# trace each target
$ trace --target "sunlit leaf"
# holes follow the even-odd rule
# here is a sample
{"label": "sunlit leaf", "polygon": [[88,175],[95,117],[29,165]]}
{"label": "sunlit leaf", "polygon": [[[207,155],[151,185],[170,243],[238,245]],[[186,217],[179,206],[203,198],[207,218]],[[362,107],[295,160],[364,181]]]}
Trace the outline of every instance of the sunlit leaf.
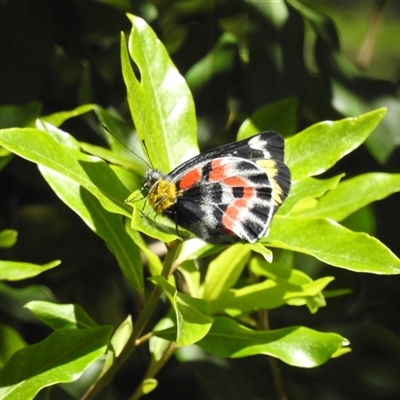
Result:
{"label": "sunlit leaf", "polygon": [[[124,36],[122,36],[121,43],[122,70],[128,93],[128,101],[135,126],[141,139],[145,141],[150,159],[155,167],[166,173],[171,170],[182,162],[198,153],[196,134],[196,123],[193,98],[184,80],[172,62],[165,48],[148,24],[143,19],[129,14],[132,25],[132,29],[129,39],[129,55]],[[132,69],[130,57],[139,69],[140,73],[140,82]]]}
{"label": "sunlit leaf", "polygon": [[[298,367],[309,368],[324,364],[327,361],[341,348],[350,344],[345,338],[335,333],[326,333],[320,332],[304,327],[291,327],[268,331],[254,331],[226,317],[216,317],[213,325],[208,334],[204,339],[197,343],[200,347],[211,353],[221,357],[238,358],[259,354],[269,355],[278,358],[282,361],[290,365]],[[157,335],[163,335],[160,331]]]}
{"label": "sunlit leaf", "polygon": [[335,266],[358,272],[366,272],[380,274],[400,274],[400,260],[384,245],[378,240],[365,233],[353,232],[332,220],[319,218],[283,217],[275,216],[268,239],[271,241],[271,245],[311,255],[322,261]]}
{"label": "sunlit leaf", "polygon": [[77,379],[91,363],[104,354],[112,330],[111,326],[88,329],[60,329],[55,331],[42,341],[24,348],[16,352],[0,372],[0,398],[7,400],[21,399],[28,400],[33,399],[42,388],[59,383],[71,382]]}
{"label": "sunlit leaf", "polygon": [[52,262],[43,265],[39,265],[28,263],[12,261],[0,261],[0,280],[6,280],[15,281],[30,278],[38,275],[61,264],[61,260],[56,260]]}
{"label": "sunlit leaf", "polygon": [[316,124],[297,134],[286,141],[286,161],[291,171],[293,181],[299,180],[322,173],[331,167],[340,159],[363,143],[383,118],[386,112],[385,109],[379,109],[357,117],[344,119],[339,121],[327,121]]}
{"label": "sunlit leaf", "polygon": [[59,304],[43,301],[31,301],[25,305],[36,317],[53,329],[70,328],[76,329],[93,328],[98,326],[87,314],[82,308],[81,306],[74,304]]}

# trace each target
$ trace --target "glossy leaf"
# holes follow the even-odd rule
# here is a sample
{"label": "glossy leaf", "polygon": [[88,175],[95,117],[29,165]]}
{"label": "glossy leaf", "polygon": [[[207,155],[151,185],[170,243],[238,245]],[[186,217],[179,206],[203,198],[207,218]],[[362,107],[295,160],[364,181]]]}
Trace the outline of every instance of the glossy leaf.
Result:
{"label": "glossy leaf", "polygon": [[263,256],[265,260],[269,262],[270,264],[273,260],[273,255],[272,251],[263,245],[261,244],[263,243],[259,242],[257,243],[253,243],[247,244],[248,247],[255,252]]}
{"label": "glossy leaf", "polygon": [[[166,243],[172,242],[178,238],[176,225],[165,217],[154,215],[155,213],[151,209],[145,199],[139,197],[139,201],[131,200],[131,196],[127,199],[127,203],[131,205],[133,209],[131,224],[131,228],[139,231],[150,237],[157,239]],[[135,191],[133,194],[134,198],[142,195]],[[178,232],[183,236],[184,234],[178,226]],[[144,208],[145,204],[146,202],[148,207]]]}
{"label": "glossy leaf", "polygon": [[[305,207],[307,201],[314,200],[320,197],[330,190],[336,188],[344,174],[342,174],[326,179],[318,179],[310,177],[294,183],[292,186],[289,197],[285,201],[279,209],[279,214],[284,215],[290,213],[295,213]],[[311,205],[315,207],[315,200]]]}
{"label": "glossy leaf", "polygon": [[286,148],[285,159],[291,171],[293,181],[301,180],[307,177],[320,174],[332,167],[336,162],[363,143],[383,118],[385,114],[385,109],[379,109],[354,118],[349,118],[333,122],[327,121],[316,124],[299,133],[286,141]]}
{"label": "glossy leaf", "polygon": [[6,364],[12,355],[17,351],[23,348],[27,345],[21,336],[17,331],[10,327],[4,324],[0,324],[0,338],[1,336],[0,345],[0,368],[2,368],[4,364]]}
{"label": "glossy leaf", "polygon": [[193,297],[201,297],[201,273],[196,262],[194,261],[186,261],[179,265],[179,271],[182,275],[185,282],[186,291],[185,292]]}
{"label": "glossy leaf", "polygon": [[196,122],[193,98],[183,78],[173,64],[165,48],[148,24],[143,19],[129,14],[132,25],[132,29],[129,39],[129,55],[140,71],[140,82],[132,69],[126,46],[125,37],[121,39],[122,70],[128,94],[128,100],[132,117],[140,138],[145,141],[150,159],[155,168],[167,173],[183,161],[197,154],[198,150],[196,136]]}
{"label": "glossy leaf", "polygon": [[304,305],[309,297],[320,296],[321,292],[334,278],[327,277],[314,281],[299,271],[293,270],[288,280],[282,279],[269,279],[257,284],[248,285],[242,288],[236,289],[231,289],[221,294],[216,300],[209,302],[213,313],[221,312],[227,309],[234,309],[243,312],[248,312],[252,310],[269,309],[274,309],[286,304],[293,304],[293,299],[297,300],[295,305]]}
{"label": "glossy leaf", "polygon": [[184,262],[190,260],[197,260],[207,256],[210,256],[221,251],[226,246],[219,246],[208,243],[199,238],[192,238],[184,241],[180,247],[176,257],[175,263],[179,265]]}
{"label": "glossy leaf", "polygon": [[108,165],[100,159],[83,154],[71,147],[60,143],[47,133],[37,129],[26,128],[24,129],[8,129],[0,131],[0,144],[21,157],[51,169],[67,177],[84,187],[98,198],[104,208],[112,212],[118,213],[129,216],[127,209],[123,202],[128,197],[129,193],[126,189],[116,177],[114,173]]}
{"label": "glossy leaf", "polygon": [[296,253],[285,250],[275,248],[273,251],[273,258],[272,262],[267,261],[266,259],[256,255],[252,257],[249,264],[250,270],[256,276],[261,277],[265,277],[273,279],[281,279],[288,280],[292,273],[293,268],[294,264],[295,254]]}
{"label": "glossy leaf", "polygon": [[279,358],[282,361],[293,366],[307,368],[315,367],[323,364],[331,358],[339,349],[349,344],[347,340],[341,336],[335,333],[323,333],[304,327],[291,327],[268,331],[255,331],[241,325],[235,321],[225,317],[216,317],[213,325],[209,333],[204,339],[196,344],[211,353],[222,357],[239,358],[259,354],[264,354]]}
{"label": "glossy leaf", "polygon": [[83,188],[75,181],[51,169],[40,166],[40,171],[50,186],[62,201],[78,214],[87,225],[109,245],[118,261],[120,267],[126,278],[135,289],[141,292],[144,286],[143,277],[143,270],[139,251],[137,247],[126,232],[123,222],[120,216],[109,212],[103,208],[97,198]]}
{"label": "glossy leaf", "polygon": [[94,106],[91,104],[86,104],[84,105],[78,106],[78,107],[72,110],[67,111],[63,111],[40,117],[41,120],[51,124],[52,125],[58,127],[64,123],[67,120],[89,112],[93,110]]}
{"label": "glossy leaf", "polygon": [[[128,170],[132,170],[136,174],[144,174],[144,170],[142,168],[138,168],[132,161],[112,151],[101,146],[98,146],[86,143],[81,143],[81,149],[90,154],[101,158],[111,163],[116,164]],[[141,176],[140,183],[142,179]]]}
{"label": "glossy leaf", "polygon": [[[149,349],[152,359],[152,364],[159,362],[162,357],[163,356],[173,340],[175,339],[176,335],[171,340],[166,340],[153,334],[149,341]],[[164,330],[169,329],[175,329],[176,325],[176,317],[174,311],[170,308],[165,316],[158,321],[153,330],[155,332]]]}
{"label": "glossy leaf", "polygon": [[78,329],[93,328],[98,326],[86,313],[79,305],[73,304],[59,304],[43,301],[31,301],[25,305],[25,308],[29,309],[35,316],[54,330],[63,328]]}
{"label": "glossy leaf", "polygon": [[176,289],[160,276],[156,276],[151,278],[152,281],[160,285],[168,296],[174,308],[176,316],[176,320],[177,332],[175,340],[178,346],[186,346],[195,343],[203,338],[208,332],[212,324],[213,320],[210,316],[208,305],[204,300],[191,297],[182,293],[177,292]]}
{"label": "glossy leaf", "polygon": [[118,327],[115,331],[111,339],[111,343],[116,357],[118,357],[124,348],[130,338],[133,331],[132,317],[129,315]]}
{"label": "glossy leaf", "polygon": [[221,293],[235,284],[249,259],[250,255],[250,248],[242,244],[236,244],[229,247],[210,263],[205,279],[204,286],[204,291],[203,298],[209,301],[218,298]]}
{"label": "glossy leaf", "polygon": [[[134,128],[130,125],[115,116],[115,115],[99,106],[95,106],[94,110],[101,124],[108,129],[101,130],[111,150],[99,146],[95,146],[87,144],[82,144],[82,148],[89,152],[111,162],[122,166],[125,168],[134,172],[142,179],[145,172],[150,166],[145,162],[146,156],[142,151],[138,137],[134,133]],[[139,184],[137,188],[141,186]]]}
{"label": "glossy leaf", "polygon": [[128,220],[126,220],[125,229],[128,234],[144,255],[146,257],[151,275],[161,275],[162,271],[162,263],[159,257],[155,254],[149,249],[148,245],[137,230],[131,228]]}
{"label": "glossy leaf", "polygon": [[21,262],[11,261],[0,261],[0,280],[5,280],[16,281],[25,279],[33,277],[38,275],[61,264],[61,260],[56,260],[52,262],[42,265]]}
{"label": "glossy leaf", "polygon": [[240,140],[250,137],[262,131],[270,130],[275,131],[285,136],[294,135],[297,123],[297,102],[296,98],[287,98],[261,107],[252,114],[251,117],[245,120],[240,127],[237,135],[237,139]]}
{"label": "glossy leaf", "polygon": [[329,192],[318,201],[316,207],[301,213],[302,216],[331,218],[337,221],[341,221],[356,211],[369,204],[375,201],[383,199],[393,193],[400,191],[400,174],[368,173],[343,181],[333,190]]}
{"label": "glossy leaf", "polygon": [[268,239],[273,246],[291,250],[311,255],[328,264],[357,272],[366,272],[380,274],[400,274],[400,260],[384,245],[378,240],[365,233],[359,233],[351,231],[332,220],[317,218],[285,217],[275,216]]}
{"label": "glossy leaf", "polygon": [[90,329],[60,329],[55,331],[42,341],[17,351],[0,372],[0,398],[7,400],[32,400],[41,389],[55,384],[76,381],[90,364],[104,354],[112,330],[110,326]]}

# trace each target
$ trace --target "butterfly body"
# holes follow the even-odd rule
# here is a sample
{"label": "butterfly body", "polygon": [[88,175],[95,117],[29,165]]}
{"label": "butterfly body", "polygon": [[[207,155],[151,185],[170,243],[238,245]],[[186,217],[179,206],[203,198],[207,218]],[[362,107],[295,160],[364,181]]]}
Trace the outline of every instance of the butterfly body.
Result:
{"label": "butterfly body", "polygon": [[264,132],[248,139],[223,146],[202,153],[183,163],[168,174],[163,174],[155,170],[149,170],[145,175],[142,192],[148,199],[155,212],[165,216],[175,223],[187,229],[207,242],[218,244],[229,244],[241,241],[253,243],[265,236],[275,212],[285,199],[290,189],[290,171],[283,161],[284,151],[284,142],[281,136],[274,132]]}

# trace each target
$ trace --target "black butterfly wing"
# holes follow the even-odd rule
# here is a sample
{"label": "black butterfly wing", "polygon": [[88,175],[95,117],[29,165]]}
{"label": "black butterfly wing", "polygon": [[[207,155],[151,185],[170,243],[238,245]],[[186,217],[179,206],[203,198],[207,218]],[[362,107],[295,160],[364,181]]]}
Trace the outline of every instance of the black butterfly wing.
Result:
{"label": "black butterfly wing", "polygon": [[273,132],[265,132],[251,138],[207,151],[182,164],[169,174],[168,178],[177,185],[178,195],[173,206],[165,211],[165,215],[180,225],[191,231],[197,236],[211,243],[233,243],[239,241],[255,242],[266,234],[269,225],[276,210],[286,197],[290,187],[290,173],[283,161],[283,139],[277,134]]}

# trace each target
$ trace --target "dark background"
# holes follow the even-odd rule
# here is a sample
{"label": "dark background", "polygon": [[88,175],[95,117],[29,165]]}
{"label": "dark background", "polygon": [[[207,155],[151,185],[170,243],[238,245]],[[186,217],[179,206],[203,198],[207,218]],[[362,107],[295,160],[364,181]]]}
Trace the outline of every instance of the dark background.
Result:
{"label": "dark background", "polygon": [[[119,113],[131,125],[120,68],[119,33],[131,29],[126,11],[141,16],[149,22],[166,47],[181,73],[186,77],[194,95],[199,124],[199,142],[202,149],[233,141],[240,122],[261,106],[290,96],[298,99],[297,132],[319,121],[354,116],[382,106],[388,107],[388,116],[366,144],[342,160],[330,173],[345,172],[347,177],[370,171],[400,172],[400,107],[399,98],[400,52],[400,3],[396,1],[366,1],[350,2],[324,1],[298,3],[226,1],[90,1],[0,0],[0,106],[20,106],[24,116],[20,118],[1,110],[0,127],[24,126],[31,122],[26,116],[68,110],[86,103],[95,103]],[[118,325],[132,310],[133,297],[108,249],[76,216],[59,201],[41,177],[35,165],[15,157],[0,174],[0,229],[16,229],[19,233],[17,246],[0,252],[0,258],[40,263],[61,259],[63,265],[34,279],[17,283],[0,285],[0,321],[16,329],[27,343],[36,343],[49,333],[20,306],[34,298],[80,303],[97,322]],[[398,277],[358,274],[324,265],[306,256],[298,256],[297,266],[313,276],[334,275],[336,279],[331,288],[351,288],[352,294],[327,300],[327,307],[312,316],[304,308],[284,307],[270,313],[271,327],[276,328],[299,324],[326,331],[338,332],[350,340],[353,352],[312,370],[298,369],[281,364],[284,382],[290,399],[400,399],[400,281]],[[171,360],[159,376],[160,384],[148,399],[261,399],[275,396],[267,358],[259,357],[237,360],[193,359],[185,364],[181,354],[180,361]],[[358,212],[344,223],[356,230],[364,230],[376,236],[400,257],[400,195],[396,194]],[[148,360],[144,350],[137,358],[131,359],[117,377],[109,398],[125,398],[141,378]],[[91,115],[72,119],[61,127],[82,141],[106,145],[91,127],[95,118]],[[193,67],[206,58],[207,62],[199,75]],[[58,388],[57,398],[72,398]]]}

